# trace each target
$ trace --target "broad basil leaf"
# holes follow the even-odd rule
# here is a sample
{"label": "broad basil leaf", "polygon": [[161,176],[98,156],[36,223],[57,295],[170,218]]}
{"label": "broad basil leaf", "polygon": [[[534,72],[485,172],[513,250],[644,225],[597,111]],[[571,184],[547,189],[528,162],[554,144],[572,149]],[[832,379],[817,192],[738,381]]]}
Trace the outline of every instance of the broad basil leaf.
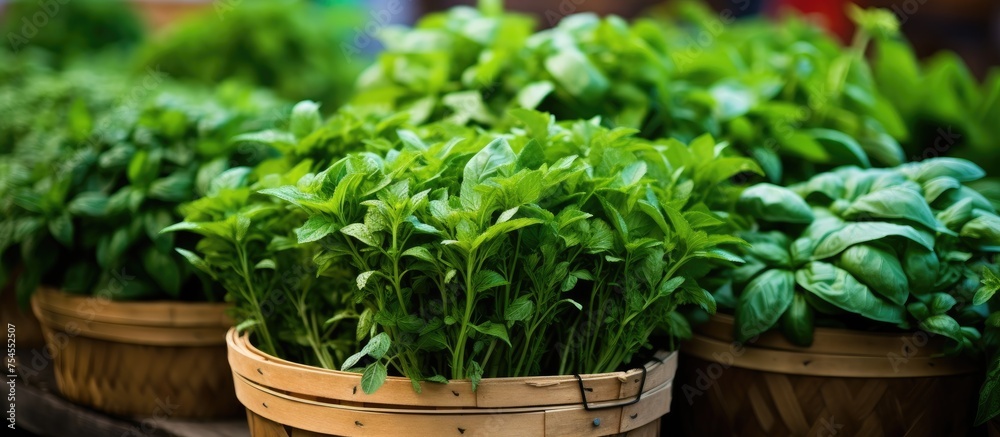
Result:
{"label": "broad basil leaf", "polygon": [[758,276],[748,284],[740,296],[736,312],[736,335],[738,341],[746,341],[773,328],[779,319],[792,302],[795,288],[795,276],[793,272],[786,270],[773,269],[766,271]]}
{"label": "broad basil leaf", "polygon": [[865,244],[858,244],[847,249],[841,254],[839,266],[850,273],[857,279],[895,304],[901,306],[905,304],[909,296],[909,286],[906,275],[900,262],[895,253],[876,246]]}
{"label": "broad basil leaf", "polygon": [[846,311],[852,312],[873,320],[896,324],[904,324],[906,320],[904,309],[875,295],[870,289],[856,280],[851,274],[846,271],[824,262],[815,261],[810,263],[803,269],[796,272],[795,277],[796,281],[800,286],[822,299]]}
{"label": "broad basil leaf", "polygon": [[881,240],[887,237],[901,237],[917,243],[921,245],[928,250],[934,250],[934,243],[933,239],[909,226],[878,222],[860,222],[845,224],[841,229],[831,232],[818,245],[813,255],[813,260],[818,260],[833,257],[855,244]]}

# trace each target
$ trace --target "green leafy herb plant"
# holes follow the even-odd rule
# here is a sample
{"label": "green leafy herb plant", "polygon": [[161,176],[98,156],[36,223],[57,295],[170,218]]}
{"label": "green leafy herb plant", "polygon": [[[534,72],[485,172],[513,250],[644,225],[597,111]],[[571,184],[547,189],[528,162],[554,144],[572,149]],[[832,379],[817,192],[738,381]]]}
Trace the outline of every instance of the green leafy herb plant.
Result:
{"label": "green leafy herb plant", "polygon": [[[146,82],[125,80],[121,90],[129,99],[97,92],[75,92],[86,89],[94,76],[68,71],[28,80],[33,85],[22,90],[3,89],[0,94],[37,103],[33,119],[11,119],[3,125],[3,136],[13,139],[9,151],[0,156],[4,216],[0,221],[0,254],[3,258],[3,271],[21,264],[24,269],[18,280],[17,294],[22,305],[41,282],[73,293],[87,294],[106,289],[112,291],[112,299],[137,300],[152,299],[217,300],[221,297],[208,281],[200,281],[189,266],[173,251],[174,247],[188,247],[189,239],[159,234],[160,229],[178,220],[177,206],[207,192],[218,174],[244,159],[228,138],[242,132],[258,130],[272,122],[259,116],[281,105],[268,95],[229,85],[214,92],[179,88],[162,77]],[[123,287],[105,287],[116,275],[132,277]],[[56,85],[43,90],[45,84]]]}
{"label": "green leafy herb plant", "polygon": [[[289,149],[308,149],[317,138],[345,139],[358,150],[330,163],[286,160],[283,176],[258,166],[254,182],[228,210],[201,215],[217,203],[203,198],[188,208],[187,220],[167,230],[190,230],[207,236],[188,259],[220,277],[245,318],[241,325],[275,353],[304,358],[311,364],[362,372],[362,390],[373,393],[390,373],[409,377],[418,391],[421,383],[490,377],[615,371],[651,346],[648,338],[658,328],[683,336],[691,330],[675,310],[686,303],[714,311],[714,299],[696,282],[716,260],[739,260],[722,246],[741,244],[739,239],[717,231],[725,225],[703,200],[734,194],[727,181],[736,174],[761,170],[747,159],[722,160],[725,147],[704,136],[688,146],[676,141],[652,142],[633,137],[634,130],[602,128],[597,120],[557,123],[548,114],[523,110],[514,112],[520,123],[508,132],[484,132],[447,121],[428,125],[354,131],[345,125],[343,112],[312,133],[287,136]],[[311,258],[316,283],[308,291],[297,281],[283,293],[329,302],[296,307],[286,298],[280,310],[264,315],[260,299],[273,282],[268,276]],[[351,355],[330,354],[333,360],[317,359],[315,351],[291,352],[308,342],[290,333],[307,332],[322,349],[353,350]],[[306,328],[290,314],[302,313],[330,330]],[[243,241],[232,238],[225,223],[246,230]],[[316,287],[325,281],[339,281],[340,288]],[[273,133],[259,136],[262,141],[283,136]],[[407,123],[408,113],[389,119]],[[289,228],[284,218],[298,222]]]}
{"label": "green leafy herb plant", "polygon": [[[984,341],[983,333],[996,331],[996,314],[989,316],[988,304],[996,290],[996,253],[1000,251],[1000,220],[989,201],[963,184],[983,177],[984,171],[971,162],[952,158],[939,158],[888,169],[841,168],[787,188],[766,184],[753,185],[741,195],[738,207],[758,224],[741,236],[749,242],[742,254],[748,263],[731,271],[733,295],[719,294],[719,301],[736,313],[736,338],[742,341],[777,328],[795,345],[810,346],[816,325],[871,330],[920,330],[949,339],[954,351],[978,355],[988,348],[995,354],[995,339]],[[989,382],[984,386],[982,420],[996,414],[995,392],[996,371],[991,370]]]}

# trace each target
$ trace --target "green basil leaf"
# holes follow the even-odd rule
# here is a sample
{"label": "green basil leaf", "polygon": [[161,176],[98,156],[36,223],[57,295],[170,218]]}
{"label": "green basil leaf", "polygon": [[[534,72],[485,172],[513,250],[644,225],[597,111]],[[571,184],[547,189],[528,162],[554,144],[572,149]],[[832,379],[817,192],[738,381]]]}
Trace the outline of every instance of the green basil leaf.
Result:
{"label": "green basil leaf", "polygon": [[477,331],[483,334],[501,339],[509,346],[511,345],[505,325],[487,321],[481,324],[471,326]]}
{"label": "green basil leaf", "polygon": [[965,224],[973,218],[973,200],[969,198],[965,198],[953,204],[946,209],[938,213],[936,217],[943,225],[952,230],[956,231],[960,231]]}
{"label": "green basil leaf", "polygon": [[555,89],[554,85],[548,81],[542,81],[529,84],[520,90],[516,96],[515,100],[521,108],[533,109],[537,108]]}
{"label": "green basil leaf", "polygon": [[927,159],[919,164],[915,164],[916,168],[913,172],[913,179],[920,183],[924,183],[933,179],[947,176],[955,179],[961,182],[970,182],[980,179],[985,176],[985,171],[975,164],[969,161],[961,159],[946,157]]}
{"label": "green basil leaf", "polygon": [[[861,138],[859,143],[866,154],[877,161],[887,166],[897,166],[903,164],[905,160],[903,149],[897,140],[892,136],[882,131],[880,126],[877,130],[870,130],[867,135]],[[869,119],[867,124],[878,123],[873,120]]]}
{"label": "green basil leaf", "polygon": [[534,303],[528,295],[524,295],[517,298],[506,308],[504,318],[507,322],[515,322],[527,320],[531,317],[534,312]]}
{"label": "green basil leaf", "polygon": [[795,277],[796,281],[800,286],[822,299],[846,311],[858,314],[873,320],[897,324],[905,324],[905,316],[903,308],[881,299],[846,271],[824,262],[815,261],[810,263],[804,268],[796,272]]}
{"label": "green basil leaf", "polygon": [[1000,354],[995,354],[988,369],[986,379],[980,390],[980,394],[979,403],[977,411],[976,425],[981,425],[990,419],[994,419],[1000,415]]}
{"label": "green basil leaf", "polygon": [[362,390],[367,394],[373,394],[383,385],[388,376],[386,366],[379,361],[377,361],[366,366],[362,374],[361,381]]}
{"label": "green basil leaf", "polygon": [[503,167],[511,164],[517,161],[517,157],[506,140],[502,138],[498,138],[490,143],[475,155],[466,165],[463,172],[463,192],[468,184],[477,184],[494,175]]}
{"label": "green basil leaf", "polygon": [[470,366],[469,373],[469,377],[473,391],[476,391],[484,373],[482,368],[480,364],[476,361],[472,361]]}
{"label": "green basil leaf", "polygon": [[928,250],[922,246],[911,242],[908,245],[903,255],[904,269],[912,293],[922,295],[932,291],[934,286],[938,281],[940,266],[940,261],[938,256],[935,252]]}
{"label": "green basil leaf", "polygon": [[951,190],[959,189],[963,186],[957,179],[947,176],[941,176],[929,180],[923,183],[922,187],[924,192],[924,197],[928,203],[933,203],[943,194]]}
{"label": "green basil leaf", "polygon": [[961,327],[957,321],[948,315],[935,315],[921,321],[919,325],[920,329],[924,330],[930,333],[944,336],[959,342],[962,342],[964,335],[962,334]]}
{"label": "green basil leaf", "polygon": [[820,196],[828,202],[844,198],[845,192],[845,186],[843,177],[835,173],[823,173],[813,177],[807,182],[790,187],[791,189],[807,200],[814,196]]}
{"label": "green basil leaf", "polygon": [[156,180],[151,183],[147,194],[149,198],[161,200],[168,202],[180,202],[191,198],[193,194],[193,181],[188,173],[176,173],[167,177]]}
{"label": "green basil leaf", "polygon": [[850,247],[841,254],[839,266],[873,290],[897,305],[904,306],[909,296],[909,286],[906,275],[900,262],[895,253],[876,246],[865,244],[859,244]]}
{"label": "green basil leaf", "polygon": [[592,62],[581,52],[575,48],[566,48],[547,58],[544,63],[546,69],[563,89],[571,95],[586,101],[594,102],[606,93],[610,86],[610,82]]}
{"label": "green basil leaf", "polygon": [[379,360],[385,356],[391,345],[391,341],[389,337],[386,333],[382,332],[371,338],[363,349],[371,357],[377,360]]}
{"label": "green basil leaf", "polygon": [[292,134],[299,138],[304,138],[320,127],[321,123],[321,116],[319,112],[319,104],[309,100],[297,103],[293,108],[289,125]]}
{"label": "green basil leaf", "polygon": [[933,238],[917,231],[910,226],[879,222],[860,222],[856,223],[848,223],[841,228],[828,234],[817,246],[813,255],[813,260],[818,260],[832,257],[838,255],[849,247],[857,244],[872,241],[878,241],[888,237],[902,237],[919,244],[928,250],[934,250],[934,243]]}
{"label": "green basil leaf", "polygon": [[761,183],[746,189],[739,198],[739,204],[742,209],[752,216],[768,221],[792,223],[810,223],[815,217],[810,207],[798,194],[786,188],[766,183]]}
{"label": "green basil leaf", "polygon": [[336,231],[336,224],[331,221],[323,214],[311,215],[304,225],[294,230],[299,244],[303,244],[317,241]]}
{"label": "green basil leaf", "polygon": [[795,276],[791,271],[772,269],[764,272],[759,275],[748,284],[740,296],[736,312],[736,333],[738,341],[746,341],[774,327],[776,323],[792,302],[795,288]]}
{"label": "green basil leaf", "polygon": [[100,217],[106,214],[109,198],[104,193],[91,191],[78,194],[67,206],[67,210],[72,214],[81,216],[96,217]]}
{"label": "green basil leaf", "polygon": [[215,273],[211,269],[208,263],[203,259],[193,252],[180,248],[173,249],[182,256],[191,264],[198,269],[208,274],[215,279],[216,277]]}
{"label": "green basil leaf", "polygon": [[905,188],[887,188],[858,197],[843,214],[844,218],[851,219],[868,218],[873,217],[891,219],[903,219],[916,222],[926,227],[930,230],[936,230],[948,233],[952,232],[937,221],[929,206],[924,199],[918,192]]}
{"label": "green basil leaf", "polygon": [[951,295],[944,293],[934,293],[931,297],[929,304],[929,311],[934,315],[944,314],[951,310],[957,304],[957,300]]}
{"label": "green basil leaf", "polygon": [[[381,247],[381,237],[378,235],[372,234],[364,224],[358,223],[352,223],[340,229],[340,232],[355,238],[369,246],[374,247]],[[316,234],[310,231],[309,236],[311,236]]]}
{"label": "green basil leaf", "polygon": [[48,221],[48,227],[51,234],[58,242],[67,247],[73,247],[74,243],[74,226],[70,214],[66,212]]}
{"label": "green basil leaf", "polygon": [[809,129],[804,131],[813,136],[817,142],[824,146],[825,150],[831,155],[836,162],[859,165],[865,168],[871,167],[870,161],[862,146],[853,138],[841,132],[828,129]]}
{"label": "green basil leaf", "polygon": [[992,214],[985,214],[968,221],[962,228],[960,234],[963,238],[971,239],[984,246],[996,246],[1000,245],[1000,217]]}
{"label": "green basil leaf", "polygon": [[715,115],[722,121],[727,121],[747,114],[753,107],[757,105],[757,94],[750,88],[736,80],[724,80],[715,84],[707,90],[715,102]]}
{"label": "green basil leaf", "polygon": [[981,305],[987,302],[998,292],[1000,292],[1000,277],[987,267],[983,267],[982,272],[982,285],[977,291],[974,297],[973,304],[976,305]]}
{"label": "green basil leaf", "polygon": [[179,268],[173,258],[160,252],[154,248],[145,251],[143,258],[143,265],[145,270],[154,280],[159,287],[171,297],[178,298],[180,294],[180,285],[181,281]]}
{"label": "green basil leaf", "polygon": [[778,136],[778,140],[784,150],[801,157],[810,162],[825,163],[830,161],[831,156],[824,147],[811,135],[798,131],[794,131],[787,135]]}
{"label": "green basil leaf", "polygon": [[792,302],[782,316],[781,321],[782,331],[787,339],[793,344],[803,347],[807,347],[811,346],[813,342],[814,324],[814,315],[813,310],[806,298],[805,294],[797,291],[794,295]]}

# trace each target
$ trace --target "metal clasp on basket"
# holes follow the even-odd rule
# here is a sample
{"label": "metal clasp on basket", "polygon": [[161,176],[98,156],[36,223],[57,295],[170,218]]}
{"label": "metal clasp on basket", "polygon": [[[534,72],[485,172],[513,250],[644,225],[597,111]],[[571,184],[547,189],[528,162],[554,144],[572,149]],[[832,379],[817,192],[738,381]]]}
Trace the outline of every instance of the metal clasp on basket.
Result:
{"label": "metal clasp on basket", "polygon": [[601,410],[611,408],[619,408],[635,404],[639,402],[643,393],[645,383],[647,374],[647,370],[645,366],[641,367],[642,374],[637,395],[633,399],[616,403],[594,407],[590,405],[589,401],[587,400],[586,389],[584,386],[584,382],[581,376],[575,373],[574,375],[578,381],[579,387],[583,401],[583,406],[586,411]]}

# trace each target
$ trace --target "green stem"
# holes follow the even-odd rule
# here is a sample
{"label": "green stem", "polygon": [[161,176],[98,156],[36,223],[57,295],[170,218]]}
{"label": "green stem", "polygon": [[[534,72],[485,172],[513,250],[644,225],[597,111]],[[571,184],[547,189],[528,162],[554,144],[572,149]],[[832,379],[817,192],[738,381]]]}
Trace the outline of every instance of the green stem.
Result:
{"label": "green stem", "polygon": [[495,339],[491,341],[486,354],[482,362],[482,366],[484,369],[487,368],[488,362],[495,348],[497,341],[496,339]]}
{"label": "green stem", "polygon": [[391,260],[393,267],[393,285],[403,314],[408,314],[407,305],[404,299],[400,284],[401,283],[401,279],[399,271],[399,255],[397,233],[398,225],[393,227],[392,239]]}
{"label": "green stem", "polygon": [[521,356],[514,370],[516,371],[510,376],[522,376],[522,368],[524,364],[526,358],[531,352],[531,339],[533,335],[534,330],[534,326],[526,330],[524,348],[521,354]]}
{"label": "green stem", "polygon": [[473,274],[475,251],[470,252],[467,262],[465,278],[466,284],[466,305],[465,312],[456,345],[456,349],[453,355],[452,370],[456,379],[464,379],[464,364],[468,327],[474,307],[475,297]]}
{"label": "green stem", "polygon": [[567,366],[568,358],[572,349],[574,340],[576,336],[572,334],[575,333],[578,325],[583,316],[582,312],[574,322],[571,328],[569,337],[560,361],[559,374],[564,376],[568,371]]}
{"label": "green stem", "polygon": [[253,313],[259,322],[260,329],[256,331],[261,334],[261,340],[268,353],[278,356],[277,349],[271,337],[268,329],[255,291],[250,278],[251,272],[249,268],[246,252],[241,245],[236,245],[237,253],[240,258],[242,269],[242,276],[245,282],[247,289],[247,297],[250,302],[253,309]]}

